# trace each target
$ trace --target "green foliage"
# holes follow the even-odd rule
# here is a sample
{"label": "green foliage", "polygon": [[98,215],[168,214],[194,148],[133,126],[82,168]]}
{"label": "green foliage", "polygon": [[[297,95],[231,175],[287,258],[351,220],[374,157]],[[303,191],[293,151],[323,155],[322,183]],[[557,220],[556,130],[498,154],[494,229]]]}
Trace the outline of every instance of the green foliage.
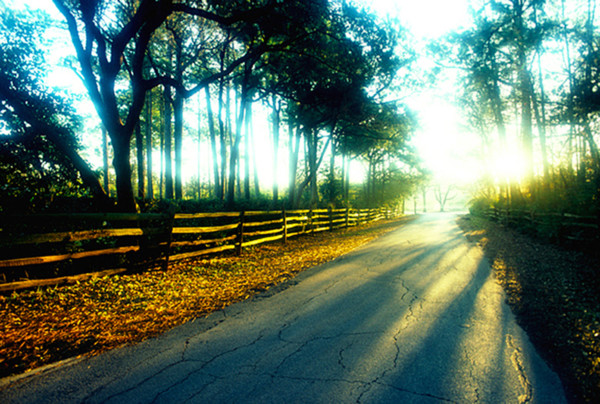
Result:
{"label": "green foliage", "polygon": [[493,201],[483,196],[479,196],[469,201],[469,210],[472,215],[479,216],[485,216],[488,210],[492,208]]}
{"label": "green foliage", "polygon": [[71,101],[66,95],[53,93],[43,85],[44,74],[49,69],[42,49],[45,28],[50,26],[48,17],[42,13],[28,10],[18,12],[3,6],[0,10],[0,212],[27,212],[43,210],[58,196],[82,196],[87,193],[82,186],[75,166],[56,145],[56,139],[51,140],[48,133],[40,132],[32,121],[42,121],[48,125],[67,129],[53,134],[66,148],[78,149],[78,143],[74,135],[81,126],[71,106]]}

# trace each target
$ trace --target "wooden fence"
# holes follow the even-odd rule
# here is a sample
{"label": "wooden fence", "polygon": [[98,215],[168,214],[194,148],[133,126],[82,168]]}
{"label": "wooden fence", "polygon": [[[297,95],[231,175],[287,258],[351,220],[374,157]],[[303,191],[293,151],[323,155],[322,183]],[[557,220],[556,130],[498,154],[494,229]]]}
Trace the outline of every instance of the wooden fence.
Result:
{"label": "wooden fence", "polygon": [[553,213],[493,208],[485,211],[484,216],[503,224],[514,226],[536,233],[541,236],[556,241],[561,244],[570,243],[578,243],[583,246],[596,245],[600,242],[599,218],[595,216],[583,216],[566,213]]}
{"label": "wooden fence", "polygon": [[398,212],[382,208],[361,210],[347,209],[332,209],[281,211],[262,211],[180,214],[171,215],[159,214],[74,214],[7,216],[0,218],[0,293],[26,288],[78,282],[95,276],[103,276],[138,270],[159,265],[166,270],[170,262],[229,251],[241,254],[244,248],[278,240],[285,242],[290,238],[301,235],[338,229],[398,216]]}

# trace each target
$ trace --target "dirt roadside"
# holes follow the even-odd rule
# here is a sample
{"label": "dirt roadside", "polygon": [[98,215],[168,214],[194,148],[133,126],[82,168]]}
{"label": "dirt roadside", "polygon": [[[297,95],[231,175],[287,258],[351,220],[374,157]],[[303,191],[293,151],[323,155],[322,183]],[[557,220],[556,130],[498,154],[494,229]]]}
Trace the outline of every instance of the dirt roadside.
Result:
{"label": "dirt roadside", "polygon": [[563,248],[537,240],[494,222],[477,217],[463,216],[457,220],[468,239],[482,247],[493,268],[497,280],[506,291],[508,304],[516,315],[519,323],[527,332],[539,352],[561,378],[570,402],[600,402],[600,278],[598,274],[600,259],[589,254]]}

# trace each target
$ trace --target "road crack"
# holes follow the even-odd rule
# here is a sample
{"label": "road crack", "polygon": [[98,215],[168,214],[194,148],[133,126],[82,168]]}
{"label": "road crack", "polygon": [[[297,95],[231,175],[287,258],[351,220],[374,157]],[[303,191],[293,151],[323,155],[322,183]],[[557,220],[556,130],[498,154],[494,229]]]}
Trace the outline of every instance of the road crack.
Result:
{"label": "road crack", "polygon": [[533,397],[533,388],[526,373],[524,366],[522,357],[523,357],[522,353],[520,349],[515,343],[511,334],[507,334],[506,340],[507,344],[513,351],[511,358],[514,366],[518,373],[519,381],[524,391],[518,398],[520,403],[527,403],[532,401]]}

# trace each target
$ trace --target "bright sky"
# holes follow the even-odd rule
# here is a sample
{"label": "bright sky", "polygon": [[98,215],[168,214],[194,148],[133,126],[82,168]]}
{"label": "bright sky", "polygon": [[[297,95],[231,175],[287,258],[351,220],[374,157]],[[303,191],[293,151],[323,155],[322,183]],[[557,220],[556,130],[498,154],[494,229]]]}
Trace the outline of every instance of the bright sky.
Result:
{"label": "bright sky", "polygon": [[[407,104],[416,111],[420,119],[420,127],[414,137],[414,143],[427,168],[433,173],[435,180],[448,184],[470,183],[477,178],[478,170],[477,150],[480,144],[479,138],[466,130],[461,123],[461,111],[451,102],[456,90],[455,78],[451,76],[452,72],[445,72],[446,76],[440,79],[430,88],[425,89],[406,100]],[[415,37],[415,43],[422,45],[427,41],[436,39],[452,31],[458,30],[470,24],[470,18],[467,0],[361,0],[364,4],[378,14],[398,19]]]}

